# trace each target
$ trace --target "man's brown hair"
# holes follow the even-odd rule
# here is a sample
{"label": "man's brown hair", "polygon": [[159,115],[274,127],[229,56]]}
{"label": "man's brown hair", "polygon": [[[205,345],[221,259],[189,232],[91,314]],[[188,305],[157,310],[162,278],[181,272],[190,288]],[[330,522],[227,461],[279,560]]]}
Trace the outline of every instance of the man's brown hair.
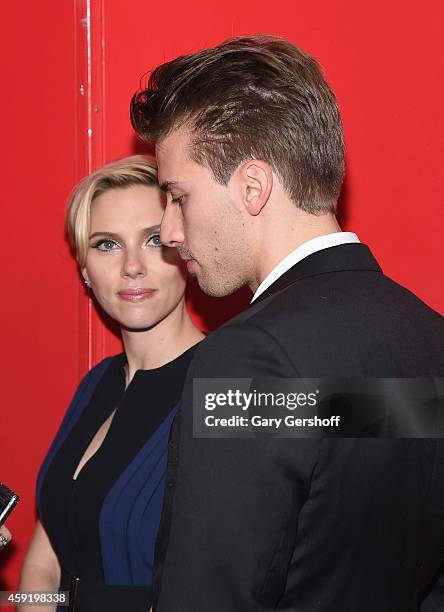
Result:
{"label": "man's brown hair", "polygon": [[232,38],[215,47],[177,58],[158,67],[151,73],[146,86],[135,94],[131,102],[131,120],[134,128],[144,140],[154,143],[161,140],[178,127],[186,126],[191,136],[189,152],[191,159],[210,168],[218,182],[227,184],[233,172],[244,160],[257,158],[269,163],[290,196],[302,210],[316,215],[334,210],[344,174],[344,148],[342,124],[335,96],[323,77],[321,69],[316,60],[301,49],[284,39],[265,35]]}

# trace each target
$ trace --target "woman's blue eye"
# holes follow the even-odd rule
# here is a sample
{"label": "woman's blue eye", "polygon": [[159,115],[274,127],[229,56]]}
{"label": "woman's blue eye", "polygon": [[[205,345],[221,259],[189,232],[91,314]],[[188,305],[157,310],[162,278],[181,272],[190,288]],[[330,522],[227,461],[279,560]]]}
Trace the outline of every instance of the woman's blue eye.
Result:
{"label": "woman's blue eye", "polygon": [[101,240],[95,244],[93,248],[96,248],[101,251],[108,251],[113,250],[115,249],[113,248],[118,246],[116,242],[112,240],[106,239],[105,240]]}
{"label": "woman's blue eye", "polygon": [[160,238],[160,234],[155,234],[148,239],[148,244],[150,244],[150,246],[158,247],[162,247],[163,246]]}

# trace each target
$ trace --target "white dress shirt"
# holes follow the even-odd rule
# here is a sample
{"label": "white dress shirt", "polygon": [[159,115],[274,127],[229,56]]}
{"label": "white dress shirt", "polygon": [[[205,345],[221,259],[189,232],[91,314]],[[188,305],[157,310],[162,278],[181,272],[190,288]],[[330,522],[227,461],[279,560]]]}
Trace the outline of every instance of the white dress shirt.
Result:
{"label": "white dress shirt", "polygon": [[357,235],[351,232],[338,232],[316,237],[304,243],[288,254],[265,278],[260,284],[253,296],[251,303],[283,274],[301,260],[315,252],[343,244],[350,243],[359,243],[360,241]]}

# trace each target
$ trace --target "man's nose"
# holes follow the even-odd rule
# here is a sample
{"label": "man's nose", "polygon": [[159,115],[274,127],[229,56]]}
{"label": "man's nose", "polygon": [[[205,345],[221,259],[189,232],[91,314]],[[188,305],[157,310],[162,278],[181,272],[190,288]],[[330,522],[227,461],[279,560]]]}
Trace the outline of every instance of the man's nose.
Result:
{"label": "man's nose", "polygon": [[181,245],[184,241],[184,234],[182,214],[180,206],[167,203],[161,223],[160,235],[161,241],[165,246],[176,247]]}
{"label": "man's nose", "polygon": [[136,247],[134,248],[128,248],[125,253],[125,256],[122,267],[122,276],[126,277],[135,278],[141,276],[145,276],[147,272],[146,264],[143,255],[142,250]]}

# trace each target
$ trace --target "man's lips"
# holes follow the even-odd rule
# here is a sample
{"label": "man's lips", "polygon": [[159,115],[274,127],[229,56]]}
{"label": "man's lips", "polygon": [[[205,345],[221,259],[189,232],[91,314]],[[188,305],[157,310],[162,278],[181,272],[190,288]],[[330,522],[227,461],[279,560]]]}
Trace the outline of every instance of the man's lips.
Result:
{"label": "man's lips", "polygon": [[193,257],[192,257],[190,253],[182,252],[179,249],[179,255],[183,261],[187,262],[190,261],[195,261]]}
{"label": "man's lips", "polygon": [[197,263],[195,259],[190,255],[190,253],[185,252],[181,252],[180,250],[178,251],[180,258],[185,262],[187,267],[187,271],[190,273],[194,273],[196,268]]}
{"label": "man's lips", "polygon": [[155,294],[156,290],[149,288],[128,288],[122,290],[118,292],[118,296],[122,299],[129,301],[135,302],[139,302],[151,298]]}
{"label": "man's lips", "polygon": [[179,257],[187,264],[187,268],[188,272],[192,272],[197,262],[196,261],[189,253],[184,253],[179,251]]}

